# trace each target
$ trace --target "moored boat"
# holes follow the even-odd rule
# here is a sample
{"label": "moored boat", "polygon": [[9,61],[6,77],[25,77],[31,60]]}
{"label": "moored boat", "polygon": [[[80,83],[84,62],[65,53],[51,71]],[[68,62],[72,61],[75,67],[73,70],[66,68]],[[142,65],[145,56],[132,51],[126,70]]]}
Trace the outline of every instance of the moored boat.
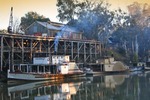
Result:
{"label": "moored boat", "polygon": [[7,76],[8,80],[27,80],[31,81],[48,80],[54,80],[70,78],[79,77],[84,76],[86,74],[82,71],[81,71],[75,62],[65,61],[61,61],[61,62],[54,64],[42,64],[38,63],[30,64],[17,64],[13,66],[11,70],[8,70]]}
{"label": "moored boat", "polygon": [[149,71],[150,69],[150,67],[145,67],[145,71]]}
{"label": "moored boat", "polygon": [[134,71],[144,71],[145,69],[145,67],[143,66],[132,66],[134,67],[130,67],[129,70],[129,71],[133,72]]}
{"label": "moored boat", "polygon": [[[78,69],[69,69],[70,65],[71,64],[76,64],[72,62],[70,63],[69,61],[68,63],[64,63],[54,66],[44,65],[27,64],[21,64],[19,65],[17,70],[12,71],[8,70],[8,76],[7,74],[8,79],[23,80],[35,80],[33,81],[42,80],[54,80],[68,78],[75,77],[84,76],[84,72]],[[52,66],[53,68],[51,68]],[[54,68],[55,66],[56,68]]]}
{"label": "moored boat", "polygon": [[94,74],[92,69],[90,68],[86,68],[86,66],[83,70],[86,74],[86,76],[93,76],[93,74]]}
{"label": "moored boat", "polygon": [[138,63],[133,63],[133,65],[129,67],[129,71],[131,72],[136,71],[144,71],[146,66],[146,63],[144,62],[136,62]]}
{"label": "moored boat", "polygon": [[85,67],[86,76],[87,75],[94,75],[109,74],[121,74],[128,73],[129,69],[128,66],[124,65],[121,61],[116,61],[115,62],[114,57],[105,57],[107,58],[97,60],[96,62],[98,62],[96,64],[92,64],[87,67]]}

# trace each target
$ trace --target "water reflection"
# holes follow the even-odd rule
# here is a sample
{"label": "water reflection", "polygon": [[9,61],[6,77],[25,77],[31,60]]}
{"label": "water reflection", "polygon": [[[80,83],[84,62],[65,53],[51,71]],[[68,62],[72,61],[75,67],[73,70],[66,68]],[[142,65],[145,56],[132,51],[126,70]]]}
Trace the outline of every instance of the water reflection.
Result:
{"label": "water reflection", "polygon": [[14,99],[19,99],[17,100],[24,99],[41,100],[60,100],[60,97],[62,100],[71,99],[71,95],[75,95],[79,88],[79,86],[83,83],[79,81],[80,82],[75,82],[71,83],[73,82],[63,83],[58,83],[52,84],[51,82],[45,81],[47,82],[39,82],[29,83],[21,85],[10,87],[8,87],[8,94],[9,98]]}
{"label": "water reflection", "polygon": [[87,77],[86,79],[82,80],[72,80],[54,83],[49,81],[41,82],[35,82],[29,83],[13,86],[9,86],[5,84],[1,83],[0,84],[0,100],[148,100],[150,99],[149,95],[150,93],[150,73],[148,72],[142,72],[138,73],[133,73],[126,75],[109,75],[101,76]]}

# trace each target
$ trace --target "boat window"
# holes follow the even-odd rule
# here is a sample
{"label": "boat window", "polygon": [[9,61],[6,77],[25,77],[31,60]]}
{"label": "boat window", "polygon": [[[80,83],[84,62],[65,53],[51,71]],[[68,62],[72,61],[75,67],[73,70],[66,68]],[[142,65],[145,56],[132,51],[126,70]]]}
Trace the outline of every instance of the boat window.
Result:
{"label": "boat window", "polygon": [[23,72],[27,72],[27,65],[21,65],[20,67],[20,71]]}
{"label": "boat window", "polygon": [[39,72],[44,72],[44,66],[39,66]]}
{"label": "boat window", "polygon": [[20,98],[20,92],[13,92],[15,93],[11,94],[11,97],[13,97],[13,99],[18,98]]}
{"label": "boat window", "polygon": [[45,72],[50,72],[50,67],[48,66],[45,67]]}
{"label": "boat window", "polygon": [[41,87],[43,88],[39,88],[40,95],[41,94],[45,94],[45,88]]}
{"label": "boat window", "polygon": [[19,70],[19,66],[18,65],[14,65],[14,70],[15,72]]}
{"label": "boat window", "polygon": [[37,66],[32,66],[32,72],[37,72]]}
{"label": "boat window", "polygon": [[35,94],[39,95],[38,94],[38,88],[34,88],[33,90],[32,88],[32,93]]}
{"label": "boat window", "polygon": [[21,99],[25,99],[29,98],[29,91],[27,90],[23,91],[21,93]]}

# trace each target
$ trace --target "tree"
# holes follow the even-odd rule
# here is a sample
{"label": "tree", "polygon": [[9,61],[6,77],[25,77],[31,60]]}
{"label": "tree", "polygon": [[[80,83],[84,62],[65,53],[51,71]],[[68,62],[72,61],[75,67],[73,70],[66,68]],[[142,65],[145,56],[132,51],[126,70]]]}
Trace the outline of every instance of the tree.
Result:
{"label": "tree", "polygon": [[[128,14],[124,12],[119,8],[118,10],[112,11],[108,9],[110,5],[108,3],[104,3],[103,0],[101,0],[98,2],[94,2],[90,0],[84,0],[79,2],[76,0],[71,0],[67,1],[63,0],[59,0],[59,4],[57,5],[59,9],[58,10],[60,11],[58,15],[61,21],[68,21],[68,25],[70,25],[77,28],[78,30],[82,31],[84,36],[88,39],[93,39],[101,41],[105,46],[106,47],[111,45],[107,45],[110,37],[112,38],[114,42],[112,46],[116,47],[115,49],[119,47],[125,51],[126,56],[133,60],[133,56],[135,52],[138,57],[138,58],[142,58],[142,56],[146,55],[148,50],[150,50],[150,46],[148,45],[150,41],[148,37],[150,36],[148,33],[150,32],[150,20],[149,15],[150,9],[148,5],[146,5],[142,6],[137,3],[134,4],[130,6],[128,6],[129,8],[129,14]],[[133,7],[135,8],[133,10],[132,6]],[[132,9],[130,9],[131,6]]]}
{"label": "tree", "polygon": [[80,12],[85,6],[84,2],[79,2],[76,0],[57,0],[57,4],[56,4],[58,8],[57,11],[58,9],[58,15],[57,16],[61,22],[66,21],[68,21],[66,22],[70,21],[79,15]]}
{"label": "tree", "polygon": [[[67,20],[68,21],[68,25],[70,25],[77,28],[78,30],[83,31],[84,35],[87,39],[92,39],[99,40],[103,42],[106,41],[110,30],[113,29],[111,22],[112,22],[113,18],[113,12],[112,12],[107,9],[109,6],[109,4],[107,3],[105,3],[101,0],[100,0],[98,4],[98,2],[94,2],[90,0],[84,0],[82,3],[81,1],[79,2],[76,0],[58,0],[58,5],[57,3],[59,13],[58,15],[60,20],[65,21]],[[102,37],[106,39],[102,40]],[[106,34],[107,32],[108,34]]]}
{"label": "tree", "polygon": [[34,22],[37,21],[44,21],[45,22],[50,21],[50,19],[45,17],[42,15],[40,15],[35,12],[31,11],[32,12],[27,12],[29,13],[25,14],[25,16],[21,17],[21,21],[20,26],[22,30],[24,30],[30,25]]}
{"label": "tree", "polygon": [[138,62],[138,56],[135,52],[133,55],[133,61],[131,62],[136,63]]}
{"label": "tree", "polygon": [[148,26],[150,20],[149,15],[150,17],[150,5],[146,4],[148,3],[142,4],[137,3],[139,2],[134,2],[134,3],[128,6],[128,10],[130,15],[133,17],[134,17],[135,20],[139,25],[143,27]]}
{"label": "tree", "polygon": [[112,34],[112,38],[116,41],[118,41],[117,45],[119,46],[117,47],[121,47],[125,49],[126,46],[126,51],[130,57],[131,61],[133,59],[133,55],[137,55],[140,61],[145,61],[146,56],[148,56],[148,52],[150,49],[149,43],[150,43],[149,37],[150,27],[150,20],[148,16],[150,11],[149,7],[145,8],[145,4],[144,6],[137,3],[130,4],[132,5],[127,7],[129,7],[129,14],[126,18],[124,23],[123,26],[118,27],[116,31]]}

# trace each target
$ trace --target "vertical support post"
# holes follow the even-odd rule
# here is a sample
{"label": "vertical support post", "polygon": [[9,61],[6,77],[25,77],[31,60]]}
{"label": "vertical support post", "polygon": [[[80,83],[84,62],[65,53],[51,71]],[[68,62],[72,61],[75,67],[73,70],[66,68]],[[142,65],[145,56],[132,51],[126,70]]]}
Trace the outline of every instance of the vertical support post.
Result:
{"label": "vertical support post", "polygon": [[21,60],[23,64],[24,62],[24,41],[23,37],[21,41],[22,45],[22,59]]}
{"label": "vertical support post", "polygon": [[21,72],[22,70],[21,71],[22,67],[22,64],[18,66],[20,67],[18,68]]}
{"label": "vertical support post", "polygon": [[43,66],[43,71],[45,74],[45,66]]}
{"label": "vertical support post", "polygon": [[[30,62],[31,60],[32,61],[33,49],[33,44],[32,46],[33,42],[31,39],[30,44]],[[33,62],[31,62],[31,63],[32,63]]]}
{"label": "vertical support post", "polygon": [[39,66],[37,66],[37,73],[39,73]]}
{"label": "vertical support post", "polygon": [[102,47],[101,49],[102,46],[101,45],[103,44],[99,43],[100,52],[100,56],[102,56]]}
{"label": "vertical support post", "polygon": [[2,36],[1,39],[1,65],[0,66],[1,66],[0,70],[2,71],[3,63],[3,40],[4,36]]}
{"label": "vertical support post", "polygon": [[74,56],[73,58],[73,52],[74,54],[73,49],[73,42],[71,42],[71,58],[73,61]]}
{"label": "vertical support post", "polygon": [[10,68],[11,64],[10,60],[11,62],[11,52],[9,50],[9,59],[8,57],[9,61],[9,70]]}
{"label": "vertical support post", "polygon": [[97,58],[97,46],[95,41],[95,61]]}
{"label": "vertical support post", "polygon": [[33,72],[32,68],[33,67],[29,65],[29,72]]}
{"label": "vertical support post", "polygon": [[48,42],[48,51],[49,61],[51,64],[52,59],[51,61],[51,56],[50,43],[50,39]]}
{"label": "vertical support post", "polygon": [[42,40],[40,40],[39,44],[40,42],[39,51],[42,52]]}
{"label": "vertical support post", "polygon": [[84,63],[86,63],[86,43],[84,43]]}
{"label": "vertical support post", "polygon": [[64,41],[64,53],[66,56],[66,41]]}
{"label": "vertical support post", "polygon": [[[11,66],[14,66],[14,38],[12,38],[12,42],[11,47],[12,47],[11,52]],[[11,69],[10,67],[9,69]]]}
{"label": "vertical support post", "polygon": [[77,49],[78,61],[79,63],[79,41],[77,44]]}
{"label": "vertical support post", "polygon": [[92,47],[90,42],[90,62],[92,62]]}
{"label": "vertical support post", "polygon": [[14,65],[12,67],[12,72],[15,72]]}
{"label": "vertical support post", "polygon": [[25,65],[27,66],[27,74],[29,71],[29,65]]}

